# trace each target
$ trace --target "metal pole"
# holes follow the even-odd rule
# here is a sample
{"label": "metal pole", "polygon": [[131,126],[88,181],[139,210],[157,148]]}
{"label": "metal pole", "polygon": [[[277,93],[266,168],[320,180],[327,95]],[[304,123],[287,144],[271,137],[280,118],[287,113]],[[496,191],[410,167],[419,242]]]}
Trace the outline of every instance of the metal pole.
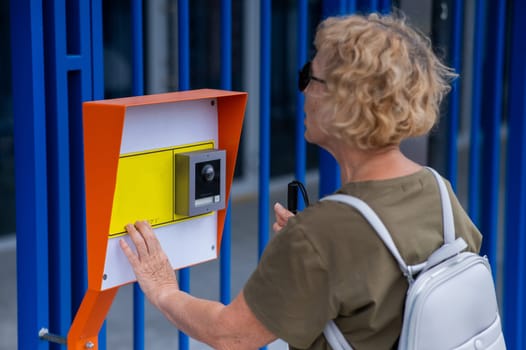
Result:
{"label": "metal pole", "polygon": [[[221,3],[221,88],[227,90],[231,90],[232,80],[232,58],[231,54],[232,50],[232,7],[231,0],[222,0]],[[231,212],[231,199],[227,205],[227,210],[223,232],[221,245],[220,260],[220,301],[224,304],[230,303],[231,299]]]}
{"label": "metal pole", "polygon": [[[56,333],[61,334],[67,334],[72,321],[72,306],[73,282],[71,276],[81,264],[75,264],[72,258],[72,249],[71,220],[73,212],[71,199],[72,187],[70,172],[72,168],[71,156],[70,133],[74,125],[73,114],[68,107],[74,110],[74,104],[81,101],[71,101],[78,97],[77,81],[70,82],[67,65],[67,29],[66,22],[67,14],[75,18],[75,8],[78,8],[78,1],[70,8],[71,14],[67,13],[65,3],[59,0],[46,2],[44,9],[44,37],[46,48],[45,55],[46,97],[48,196],[53,199],[47,203],[48,208],[49,232],[49,266],[50,322],[46,326]],[[75,47],[78,55],[78,36],[72,40],[71,50]],[[77,26],[70,26],[74,31],[78,33]]]}
{"label": "metal pole", "polygon": [[526,23],[523,18],[523,14],[526,13],[526,3],[522,1],[514,1],[511,16],[512,23],[511,28],[510,53],[511,57],[509,83],[508,118],[508,138],[506,180],[506,228],[504,285],[504,294],[503,325],[508,349],[524,349],[526,345],[526,339],[524,335],[526,310],[525,296],[526,292],[526,184],[526,137],[526,89],[526,41],[523,36],[526,31]]}
{"label": "metal pole", "polygon": [[[295,139],[295,178],[300,182],[305,183],[306,162],[306,143],[304,137],[305,128],[304,123],[304,114],[303,109],[304,101],[304,97],[303,93],[298,91],[296,101]],[[308,17],[308,0],[298,0],[298,33],[297,37],[298,42],[297,57],[297,70],[299,71],[306,62],[307,60],[307,39]],[[297,209],[301,211],[304,207],[303,201],[299,201]]]}
{"label": "metal pole", "polygon": [[259,180],[259,193],[258,220],[259,224],[258,247],[258,256],[260,258],[269,239],[269,189],[270,167],[270,106],[271,100],[270,96],[271,88],[270,84],[271,68],[271,0],[261,0],[261,35],[260,92],[260,157]]}
{"label": "metal pole", "polygon": [[13,87],[13,102],[15,153],[17,254],[18,348],[42,350],[48,349],[48,344],[40,340],[38,334],[41,327],[49,323],[48,260],[47,181],[44,64],[43,18],[42,3],[38,1],[24,0],[12,0],[10,4]]}
{"label": "metal pole", "polygon": [[[135,96],[144,95],[144,75],[143,52],[143,21],[142,0],[133,0],[131,5],[132,25],[132,86],[132,94]],[[145,345],[145,301],[144,294],[136,281],[133,286],[133,338],[134,350],[143,350]]]}
{"label": "metal pole", "polygon": [[485,31],[486,25],[485,16],[486,1],[480,0],[475,3],[476,8],[475,13],[474,45],[473,64],[472,95],[471,105],[472,105],[470,139],[469,172],[468,213],[473,222],[477,225],[479,224],[479,218],[480,200],[479,196],[480,186],[481,156],[480,145],[481,147],[481,129],[482,97],[483,75],[483,61],[485,49]]}
{"label": "metal pole", "polygon": [[[178,72],[179,84],[178,89],[181,91],[190,89],[190,53],[189,32],[190,28],[189,9],[189,0],[178,0],[178,58],[179,66]],[[179,271],[179,284],[182,291],[189,292],[190,290],[190,268],[184,268]],[[187,335],[180,331],[179,332],[179,350],[189,350],[189,339]]]}
{"label": "metal pole", "polygon": [[[448,138],[447,161],[446,176],[449,180],[454,190],[456,190],[458,166],[458,150],[457,143],[460,108],[460,97],[461,93],[459,80],[457,79],[452,84],[452,89],[450,95],[449,112]],[[453,10],[449,12],[453,18],[453,25],[450,56],[451,58],[451,66],[457,74],[461,72],[462,48],[463,24],[463,20],[464,10],[462,1],[455,1]]]}
{"label": "metal pole", "polygon": [[488,46],[486,50],[487,58],[487,66],[483,75],[485,76],[483,99],[482,124],[484,139],[482,154],[483,158],[481,193],[482,212],[480,217],[481,229],[484,234],[481,251],[488,256],[495,280],[498,274],[497,257],[499,202],[500,183],[501,119],[503,107],[504,63],[506,32],[506,2],[498,1],[491,1],[489,11],[494,15],[492,20],[488,22]]}

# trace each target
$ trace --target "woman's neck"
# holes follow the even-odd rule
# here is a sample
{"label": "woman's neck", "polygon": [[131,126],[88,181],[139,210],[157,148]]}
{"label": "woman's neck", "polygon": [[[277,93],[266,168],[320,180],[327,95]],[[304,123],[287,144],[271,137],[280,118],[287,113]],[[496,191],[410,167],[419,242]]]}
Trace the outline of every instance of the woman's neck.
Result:
{"label": "woman's neck", "polygon": [[345,145],[338,147],[333,153],[340,166],[342,183],[373,180],[381,180],[409,175],[421,170],[422,166],[407,158],[400,150],[398,146],[392,146],[377,150],[369,150],[367,151],[355,149]]}

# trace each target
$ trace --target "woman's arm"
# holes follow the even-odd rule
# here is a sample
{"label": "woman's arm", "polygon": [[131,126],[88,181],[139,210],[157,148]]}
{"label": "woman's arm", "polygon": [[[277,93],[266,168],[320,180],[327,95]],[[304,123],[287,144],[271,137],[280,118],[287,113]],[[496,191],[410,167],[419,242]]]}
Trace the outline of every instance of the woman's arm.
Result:
{"label": "woman's arm", "polygon": [[127,230],[136,248],[136,254],[124,240],[120,240],[121,247],[128,258],[135,272],[138,281],[148,300],[164,314],[176,327],[190,336],[217,349],[256,349],[276,339],[276,337],[259,322],[246,303],[242,292],[227,306],[217,302],[196,298],[180,290],[174,272],[151,227],[147,222],[138,222],[134,225],[128,225]]}

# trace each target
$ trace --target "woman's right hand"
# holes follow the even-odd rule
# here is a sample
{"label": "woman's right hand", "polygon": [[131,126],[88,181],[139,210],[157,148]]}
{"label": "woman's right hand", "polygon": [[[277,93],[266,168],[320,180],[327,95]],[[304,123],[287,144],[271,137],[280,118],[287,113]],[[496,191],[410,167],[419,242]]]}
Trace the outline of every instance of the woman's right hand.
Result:
{"label": "woman's right hand", "polygon": [[277,233],[283,229],[283,228],[287,223],[289,218],[293,216],[294,216],[294,214],[285,208],[279,203],[274,204],[274,209],[276,220],[276,221],[273,225],[273,230],[276,234]]}

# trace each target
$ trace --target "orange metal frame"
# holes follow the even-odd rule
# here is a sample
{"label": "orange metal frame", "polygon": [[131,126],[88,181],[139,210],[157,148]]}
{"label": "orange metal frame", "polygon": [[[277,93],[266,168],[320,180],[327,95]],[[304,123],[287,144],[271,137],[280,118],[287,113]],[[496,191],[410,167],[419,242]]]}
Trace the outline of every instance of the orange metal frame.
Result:
{"label": "orange metal frame", "polygon": [[[92,350],[98,348],[98,334],[119,287],[106,290],[101,289],[115,187],[122,134],[126,109],[130,107],[206,99],[217,99],[218,117],[218,148],[226,150],[226,204],[228,202],[238,150],[247,97],[247,93],[218,90],[204,89],[180,92],[107,100],[87,102],[83,104],[85,176],[87,239],[88,271],[88,289],[78,310],[67,337],[68,350],[84,350],[88,341],[93,344]],[[225,209],[218,211],[217,240],[217,247],[220,247],[226,213]]]}

